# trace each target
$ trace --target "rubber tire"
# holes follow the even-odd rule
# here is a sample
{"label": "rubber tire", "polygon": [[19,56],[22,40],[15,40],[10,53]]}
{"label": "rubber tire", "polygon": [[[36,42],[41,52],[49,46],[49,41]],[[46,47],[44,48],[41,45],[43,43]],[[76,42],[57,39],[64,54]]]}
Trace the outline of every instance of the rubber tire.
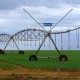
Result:
{"label": "rubber tire", "polygon": [[29,61],[37,61],[37,56],[36,55],[32,55],[29,57]]}
{"label": "rubber tire", "polygon": [[66,55],[62,55],[59,57],[59,61],[67,61],[68,59]]}
{"label": "rubber tire", "polygon": [[0,50],[0,54],[5,54],[3,50],[1,48]]}
{"label": "rubber tire", "polygon": [[24,56],[24,51],[19,51],[19,54],[23,54]]}

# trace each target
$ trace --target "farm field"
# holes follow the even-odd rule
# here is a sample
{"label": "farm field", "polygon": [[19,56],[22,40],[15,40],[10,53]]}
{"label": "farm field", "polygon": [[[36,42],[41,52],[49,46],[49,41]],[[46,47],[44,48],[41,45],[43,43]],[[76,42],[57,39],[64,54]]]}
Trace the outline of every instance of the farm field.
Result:
{"label": "farm field", "polygon": [[30,61],[28,60],[30,55],[35,54],[36,51],[34,50],[35,51],[31,51],[27,50],[29,51],[24,51],[25,53],[23,56],[22,54],[20,55],[19,56],[18,51],[8,51],[10,50],[4,52],[6,53],[4,55],[0,55],[0,68],[7,69],[14,69],[19,68],[19,66],[26,68],[33,69],[65,69],[63,70],[67,69],[71,70],[80,69],[80,51],[78,50],[70,50],[72,51],[66,50],[60,51],[62,55],[63,54],[67,55],[68,59],[68,61],[64,61],[64,62],[59,61],[59,53],[58,55],[57,51],[53,50],[55,51],[43,50],[41,50],[38,54],[37,56],[40,57],[40,56],[43,57],[50,56],[55,58],[53,59],[38,59],[38,61]]}
{"label": "farm field", "polygon": [[22,54],[20,55],[19,56],[18,51],[11,51],[7,50],[6,52],[5,50],[5,54],[1,54],[0,57],[0,80],[80,80],[80,51],[78,50],[69,50],[71,51],[67,50],[61,51],[60,50],[61,54],[64,54],[68,56],[68,61],[63,62],[59,61],[58,57],[60,56],[58,55],[57,51],[41,50],[37,56],[40,57],[40,56],[44,57],[47,56],[56,57],[53,59],[38,59],[38,61],[31,61],[31,63],[28,59],[30,55],[35,54],[35,51],[24,51],[25,53],[23,56]]}

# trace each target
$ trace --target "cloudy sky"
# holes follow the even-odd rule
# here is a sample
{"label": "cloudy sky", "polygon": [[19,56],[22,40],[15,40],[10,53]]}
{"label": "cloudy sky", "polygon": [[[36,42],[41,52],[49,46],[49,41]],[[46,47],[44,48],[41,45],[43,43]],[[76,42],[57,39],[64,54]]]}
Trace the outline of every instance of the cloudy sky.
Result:
{"label": "cloudy sky", "polygon": [[[40,28],[40,26],[27,14],[25,14],[27,13],[23,11],[23,8],[27,10],[42,26],[42,23],[54,23],[53,26],[70,10],[73,9],[62,21],[58,24],[55,28],[57,27],[61,27],[62,30],[63,28],[63,30],[67,28],[68,29],[70,29],[72,27],[77,27],[75,26],[80,25],[80,0],[0,0],[0,33],[8,33],[12,35],[13,34],[23,29],[32,28]],[[73,43],[73,46],[76,45],[77,42],[76,41],[74,45]],[[60,28],[57,28],[58,31]],[[68,44],[67,42],[66,46]],[[75,49],[74,46],[73,49]],[[73,34],[72,37],[74,36]],[[73,42],[74,43],[75,39]],[[54,30],[56,29],[52,29]]]}
{"label": "cloudy sky", "polygon": [[71,27],[73,26],[80,25],[80,0],[0,0],[0,33],[5,33],[3,32],[13,34],[20,30],[27,28],[35,27],[39,27],[40,29],[40,26],[32,19],[31,18],[31,17],[24,12],[23,9],[24,7],[39,23],[43,24],[41,23],[49,22],[56,23],[71,9],[73,9],[73,11],[64,18],[57,26]]}

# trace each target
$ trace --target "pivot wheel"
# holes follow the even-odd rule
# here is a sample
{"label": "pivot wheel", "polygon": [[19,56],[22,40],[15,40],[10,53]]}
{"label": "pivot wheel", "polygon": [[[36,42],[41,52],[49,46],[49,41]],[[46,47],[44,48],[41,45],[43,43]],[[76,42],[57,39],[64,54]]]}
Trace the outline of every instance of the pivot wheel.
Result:
{"label": "pivot wheel", "polygon": [[68,59],[66,55],[60,55],[59,60],[60,61],[67,61]]}
{"label": "pivot wheel", "polygon": [[29,61],[37,61],[37,56],[36,55],[32,55],[29,57]]}
{"label": "pivot wheel", "polygon": [[19,54],[23,54],[24,56],[24,51],[19,51]]}
{"label": "pivot wheel", "polygon": [[1,48],[0,50],[0,54],[5,54],[3,50]]}

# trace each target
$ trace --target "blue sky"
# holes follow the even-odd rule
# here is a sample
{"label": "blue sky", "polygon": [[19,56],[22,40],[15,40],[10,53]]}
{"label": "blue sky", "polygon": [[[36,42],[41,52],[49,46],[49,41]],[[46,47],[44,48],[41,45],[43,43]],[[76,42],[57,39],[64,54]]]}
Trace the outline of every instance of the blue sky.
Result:
{"label": "blue sky", "polygon": [[[0,0],[0,33],[8,33],[12,35],[13,34],[23,29],[35,27],[33,28],[37,28],[36,27],[40,28],[40,26],[26,14],[23,10],[24,7],[39,23],[50,22],[55,23],[59,21],[70,9],[73,9],[73,11],[62,20],[55,28],[57,27],[61,27],[62,30],[65,30],[66,26],[68,30],[69,29],[71,28],[69,27],[77,27],[75,26],[80,25],[80,0]],[[57,28],[58,31],[61,29]]]}

